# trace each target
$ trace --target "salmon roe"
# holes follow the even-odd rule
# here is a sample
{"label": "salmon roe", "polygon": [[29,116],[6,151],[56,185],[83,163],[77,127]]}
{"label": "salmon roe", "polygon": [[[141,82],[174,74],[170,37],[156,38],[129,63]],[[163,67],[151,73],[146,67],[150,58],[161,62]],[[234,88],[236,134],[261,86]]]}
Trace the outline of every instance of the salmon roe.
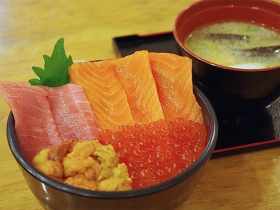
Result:
{"label": "salmon roe", "polygon": [[132,184],[133,189],[144,188],[167,180],[175,176],[183,171],[193,163],[198,158],[205,148],[207,134],[205,125],[190,121],[186,121],[182,118],[178,118],[172,122],[164,120],[160,120],[146,125],[120,126],[119,131],[115,132],[109,130],[103,131],[103,143],[109,144],[113,145],[120,158],[120,162],[123,162],[127,165],[129,173],[133,181]]}

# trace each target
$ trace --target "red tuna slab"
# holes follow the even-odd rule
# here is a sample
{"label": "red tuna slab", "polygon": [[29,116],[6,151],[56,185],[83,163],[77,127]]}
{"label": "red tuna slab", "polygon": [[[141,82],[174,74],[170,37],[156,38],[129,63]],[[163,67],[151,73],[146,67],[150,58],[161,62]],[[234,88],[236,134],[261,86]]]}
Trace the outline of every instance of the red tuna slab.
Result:
{"label": "red tuna slab", "polygon": [[12,110],[15,120],[15,127],[20,147],[23,153],[30,162],[32,159],[40,150],[62,142],[62,138],[60,136],[56,126],[52,112],[50,110],[50,106],[47,94],[47,92],[41,88],[36,86],[32,86],[24,83],[10,82],[0,82],[0,92],[3,96]]}
{"label": "red tuna slab", "polygon": [[67,84],[58,88],[42,87],[42,88],[47,91],[49,98],[51,110],[53,114],[58,130],[61,136],[64,141],[69,139],[86,140],[101,139],[101,131],[98,124],[97,124],[95,116],[91,109],[90,104],[81,85]]}

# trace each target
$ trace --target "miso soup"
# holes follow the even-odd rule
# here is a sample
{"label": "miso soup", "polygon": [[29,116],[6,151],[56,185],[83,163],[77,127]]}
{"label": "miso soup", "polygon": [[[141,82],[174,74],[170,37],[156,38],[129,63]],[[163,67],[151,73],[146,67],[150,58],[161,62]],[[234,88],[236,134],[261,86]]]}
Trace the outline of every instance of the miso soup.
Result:
{"label": "miso soup", "polygon": [[[225,66],[248,69],[253,68],[268,68],[280,65],[280,32],[255,24],[239,22],[224,22],[222,23],[218,23],[206,26],[196,31],[187,38],[184,43],[187,48],[195,54],[204,59],[217,64]],[[268,51],[265,47],[270,47],[270,52],[265,52]]]}

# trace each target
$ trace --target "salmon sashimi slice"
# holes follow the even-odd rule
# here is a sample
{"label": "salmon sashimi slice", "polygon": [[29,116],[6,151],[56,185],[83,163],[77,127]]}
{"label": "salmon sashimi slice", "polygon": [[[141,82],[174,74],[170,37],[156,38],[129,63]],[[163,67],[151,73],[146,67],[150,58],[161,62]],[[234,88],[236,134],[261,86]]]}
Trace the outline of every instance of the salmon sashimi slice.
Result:
{"label": "salmon sashimi slice", "polygon": [[52,112],[50,110],[50,106],[48,96],[46,91],[41,88],[36,86],[32,86],[28,84],[15,82],[0,82],[0,92],[10,107],[15,119],[15,128],[20,148],[26,158],[31,161],[34,156],[42,149],[50,147],[53,145],[62,143],[63,141],[58,132],[54,119]]}
{"label": "salmon sashimi slice", "polygon": [[118,77],[123,85],[127,96],[128,101],[131,111],[134,123],[139,124],[147,124],[164,118],[162,109],[157,92],[156,85],[152,72],[148,55],[148,51],[144,50],[142,51],[136,51],[135,53],[119,59],[113,60],[113,62],[117,65],[115,66]]}
{"label": "salmon sashimi slice", "polygon": [[78,85],[72,84],[67,84],[60,87],[54,88],[43,86],[42,87],[47,93],[49,97],[51,111],[54,117],[56,125],[61,136],[64,141],[71,139],[82,140],[88,140],[101,139],[101,130],[97,122],[94,114],[92,110],[89,102],[82,87]]}
{"label": "salmon sashimi slice", "polygon": [[179,56],[174,54],[166,53],[157,53],[149,52],[149,56],[152,70],[154,75],[157,87],[159,97],[162,107],[165,119],[168,120],[173,121],[175,118],[182,117],[186,120],[192,120],[199,123],[204,123],[201,108],[196,100],[196,98],[193,92],[192,73],[192,60],[186,57]]}
{"label": "salmon sashimi slice", "polygon": [[75,63],[69,67],[69,76],[71,83],[77,84],[82,86],[89,101],[92,109],[96,117],[98,123],[101,129],[104,130],[108,129],[113,131],[117,131],[121,125],[133,125],[133,120],[128,102],[127,97],[121,83],[118,78],[116,74],[114,65],[109,61],[100,61],[98,62],[83,62]]}

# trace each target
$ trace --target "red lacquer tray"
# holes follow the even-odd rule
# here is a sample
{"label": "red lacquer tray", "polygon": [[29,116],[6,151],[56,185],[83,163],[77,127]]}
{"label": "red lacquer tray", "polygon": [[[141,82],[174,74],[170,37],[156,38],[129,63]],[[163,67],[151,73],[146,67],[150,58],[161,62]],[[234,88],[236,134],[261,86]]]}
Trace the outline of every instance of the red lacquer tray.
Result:
{"label": "red lacquer tray", "polygon": [[[214,107],[216,112],[219,126],[218,139],[216,147],[213,153],[212,158],[235,154],[245,152],[280,146],[280,97],[278,99],[262,110],[252,113],[235,113],[233,114],[225,112]],[[132,53],[138,50],[146,50],[156,52],[167,52],[182,55],[178,49],[175,41],[172,32],[165,32],[167,33],[162,33],[139,36],[140,35],[131,35],[113,38],[113,47],[118,57],[123,57]],[[278,95],[280,96],[280,90]]]}

